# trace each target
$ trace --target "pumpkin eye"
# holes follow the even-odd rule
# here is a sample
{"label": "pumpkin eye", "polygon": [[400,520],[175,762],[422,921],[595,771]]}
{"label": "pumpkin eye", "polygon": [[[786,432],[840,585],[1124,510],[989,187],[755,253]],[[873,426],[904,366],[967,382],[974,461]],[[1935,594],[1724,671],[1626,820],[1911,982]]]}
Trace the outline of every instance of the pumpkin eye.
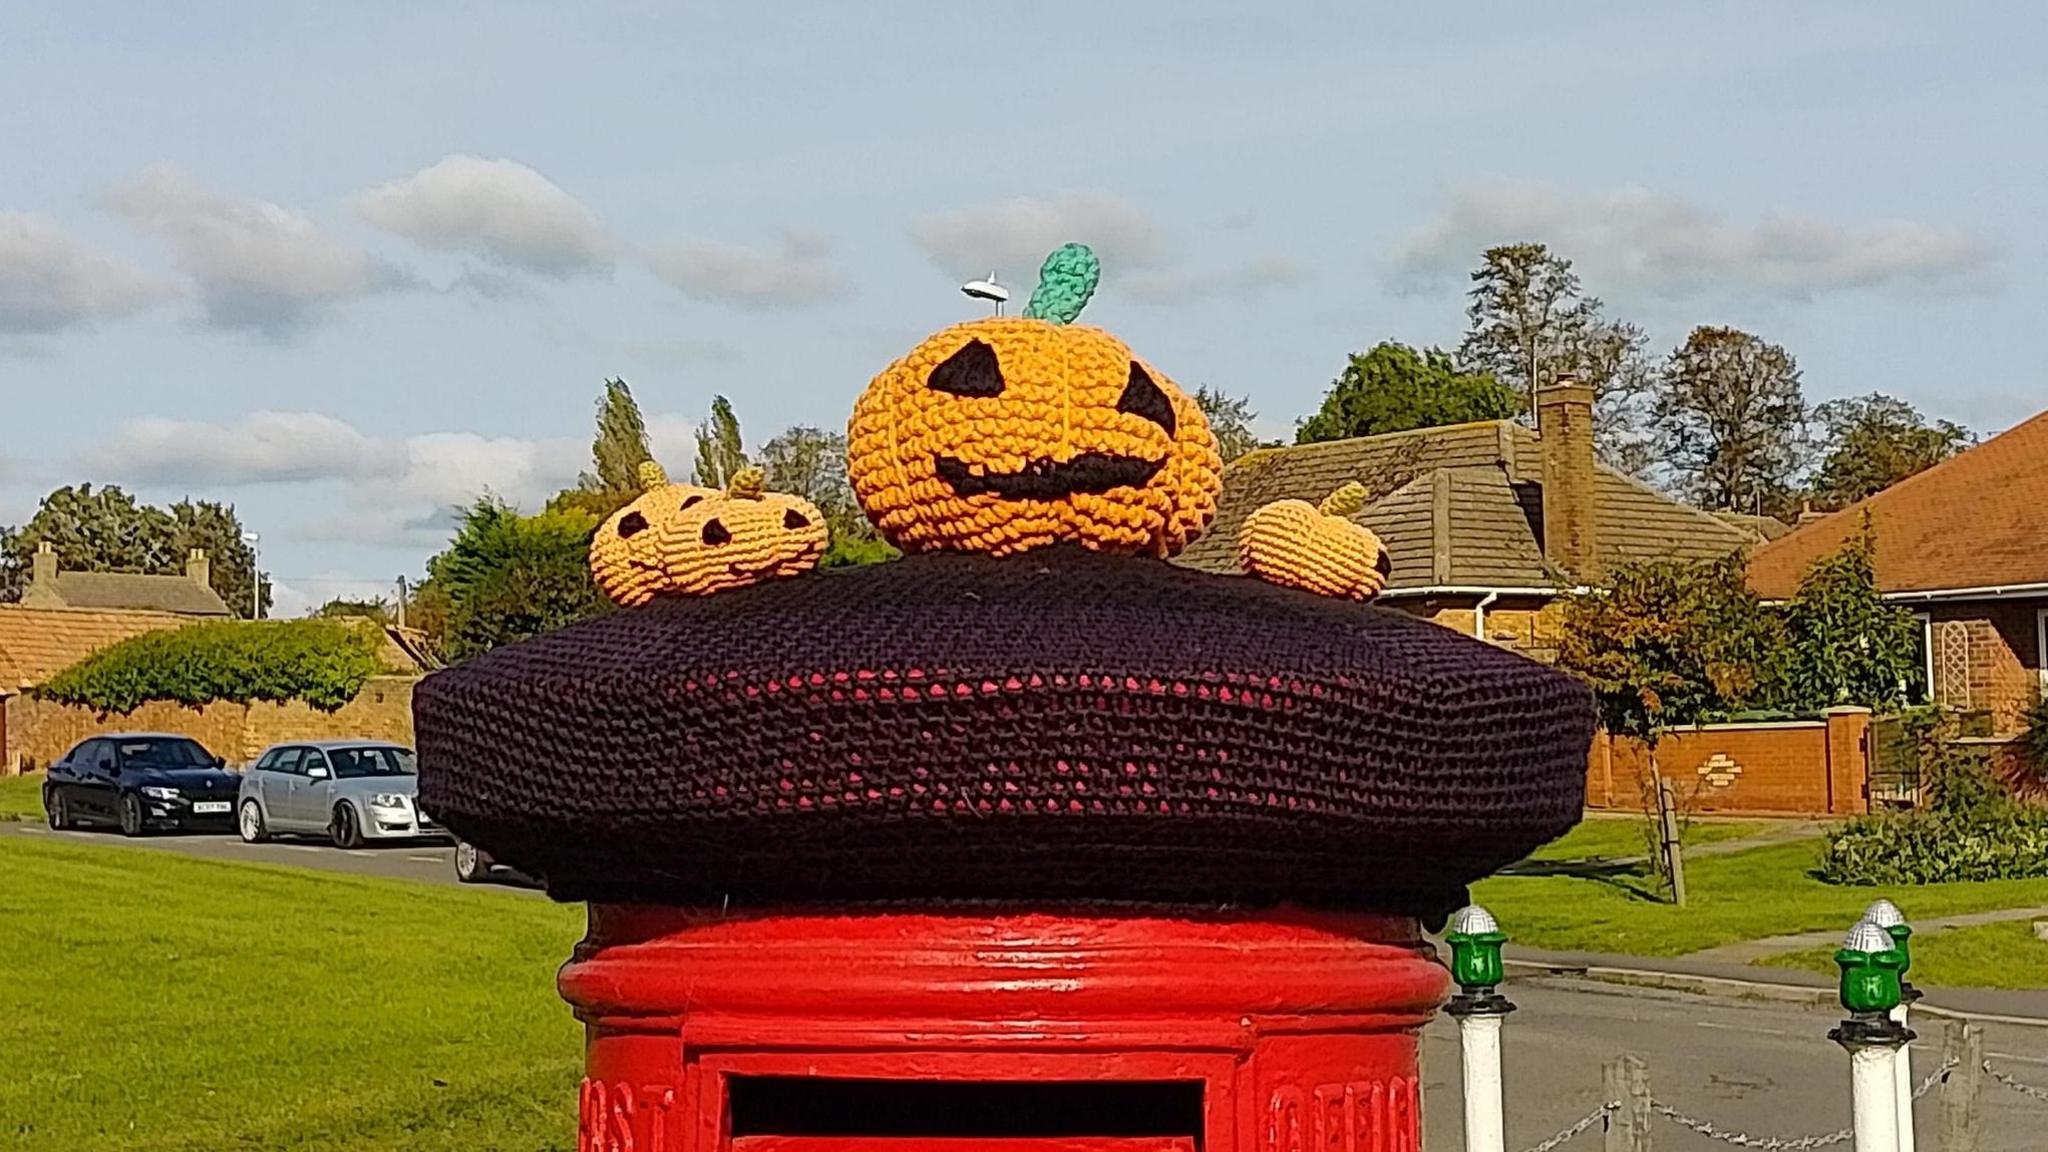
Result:
{"label": "pumpkin eye", "polygon": [[620,521],[617,527],[618,535],[622,538],[629,538],[648,528],[648,522],[642,513],[635,511],[626,514]]}
{"label": "pumpkin eye", "polygon": [[1129,381],[1116,406],[1118,411],[1138,416],[1157,424],[1171,437],[1176,433],[1177,420],[1170,400],[1138,362],[1131,361]]}
{"label": "pumpkin eye", "polygon": [[680,506],[678,511],[687,510],[696,504],[702,501],[704,497],[700,494],[692,494],[683,501]]}
{"label": "pumpkin eye", "polygon": [[998,396],[1003,392],[1005,385],[996,353],[990,345],[975,338],[933,369],[927,381],[929,388],[958,396],[984,398]]}
{"label": "pumpkin eye", "polygon": [[1392,564],[1390,555],[1386,550],[1381,549],[1375,561],[1375,569],[1382,578],[1391,578]]}
{"label": "pumpkin eye", "polygon": [[702,540],[706,545],[719,546],[728,543],[732,538],[730,533],[719,520],[713,519],[706,522],[702,531]]}
{"label": "pumpkin eye", "polygon": [[809,519],[795,509],[786,510],[782,525],[788,530],[798,530],[808,527],[810,523]]}

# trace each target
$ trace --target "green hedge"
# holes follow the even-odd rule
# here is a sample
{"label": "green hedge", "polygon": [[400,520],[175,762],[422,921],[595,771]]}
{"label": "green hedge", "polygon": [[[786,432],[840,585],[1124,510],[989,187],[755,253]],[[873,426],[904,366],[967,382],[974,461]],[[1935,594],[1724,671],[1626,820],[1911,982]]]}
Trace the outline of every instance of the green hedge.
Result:
{"label": "green hedge", "polygon": [[2048,810],[2006,805],[1996,810],[1969,815],[1931,811],[1862,817],[1828,833],[1820,867],[1820,878],[1831,883],[1858,885],[1892,885],[2048,877]]}
{"label": "green hedge", "polygon": [[148,701],[168,701],[198,706],[218,701],[235,702],[300,700],[327,712],[346,704],[380,668],[378,642],[373,631],[352,623],[316,619],[273,622],[219,622],[148,633],[109,647],[58,674],[40,688],[41,695],[65,703],[88,706],[103,712],[126,713]]}

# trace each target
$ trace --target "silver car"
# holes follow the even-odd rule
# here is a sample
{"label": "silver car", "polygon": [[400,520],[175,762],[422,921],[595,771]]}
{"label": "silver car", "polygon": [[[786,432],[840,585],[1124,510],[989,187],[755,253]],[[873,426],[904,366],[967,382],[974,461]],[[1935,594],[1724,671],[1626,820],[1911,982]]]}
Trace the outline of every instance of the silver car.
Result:
{"label": "silver car", "polygon": [[237,828],[244,841],[259,842],[275,834],[327,835],[338,848],[357,848],[367,841],[446,836],[444,831],[418,810],[415,754],[400,745],[370,741],[319,741],[282,744],[268,749],[244,771],[237,798]]}

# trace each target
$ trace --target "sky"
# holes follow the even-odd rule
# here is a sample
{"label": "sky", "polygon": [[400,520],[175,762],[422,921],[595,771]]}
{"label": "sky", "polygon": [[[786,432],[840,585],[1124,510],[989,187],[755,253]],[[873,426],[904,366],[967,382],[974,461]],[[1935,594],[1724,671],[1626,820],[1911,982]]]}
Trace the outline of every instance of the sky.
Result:
{"label": "sky", "polygon": [[0,523],[18,523],[59,483],[118,483],[148,500],[224,499],[257,531],[283,614],[338,596],[384,595],[446,541],[453,510],[487,490],[532,510],[587,466],[594,402],[606,376],[630,381],[670,472],[688,471],[692,428],[717,393],[730,396],[752,444],[793,423],[840,428],[865,382],[931,330],[987,311],[957,286],[989,272],[1027,293],[1043,254],[1070,239],[1095,247],[1106,273],[1084,320],[1110,328],[1178,382],[1248,396],[1272,436],[1312,410],[1349,353],[1385,340],[1454,347],[1464,326],[1466,276],[1488,244],[1537,239],[1574,260],[1586,289],[1668,351],[1696,324],[1734,324],[1783,345],[1799,360],[1809,401],[1881,391],[1988,434],[2048,406],[2036,336],[2048,305],[2048,9],[2034,3],[1221,3],[602,3],[0,3]]}

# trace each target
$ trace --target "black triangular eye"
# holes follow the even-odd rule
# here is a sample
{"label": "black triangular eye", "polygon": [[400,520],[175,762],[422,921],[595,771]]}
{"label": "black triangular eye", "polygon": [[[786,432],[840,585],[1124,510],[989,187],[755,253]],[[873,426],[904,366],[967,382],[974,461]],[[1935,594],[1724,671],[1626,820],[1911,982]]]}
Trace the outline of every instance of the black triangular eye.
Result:
{"label": "black triangular eye", "polygon": [[1176,433],[1177,422],[1171,401],[1138,362],[1131,361],[1129,381],[1117,404],[1117,410],[1149,420],[1160,426],[1170,437]]}
{"label": "black triangular eye", "polygon": [[706,545],[717,546],[727,544],[731,539],[731,534],[719,520],[713,519],[706,522],[702,530],[702,540]]}
{"label": "black triangular eye", "polygon": [[705,498],[700,494],[692,494],[685,499],[680,506],[678,511],[687,510]]}
{"label": "black triangular eye", "polygon": [[979,339],[973,339],[933,369],[927,382],[932,389],[963,397],[994,397],[1002,394],[1005,384],[994,348]]}
{"label": "black triangular eye", "polygon": [[800,530],[809,526],[810,520],[795,509],[786,510],[782,525],[788,530]]}
{"label": "black triangular eye", "polygon": [[620,538],[628,538],[645,530],[649,526],[647,521],[641,513],[634,511],[626,514],[619,522],[617,529]]}
{"label": "black triangular eye", "polygon": [[1390,555],[1386,550],[1382,549],[1377,556],[1375,563],[1375,570],[1383,578],[1390,578],[1393,566]]}

